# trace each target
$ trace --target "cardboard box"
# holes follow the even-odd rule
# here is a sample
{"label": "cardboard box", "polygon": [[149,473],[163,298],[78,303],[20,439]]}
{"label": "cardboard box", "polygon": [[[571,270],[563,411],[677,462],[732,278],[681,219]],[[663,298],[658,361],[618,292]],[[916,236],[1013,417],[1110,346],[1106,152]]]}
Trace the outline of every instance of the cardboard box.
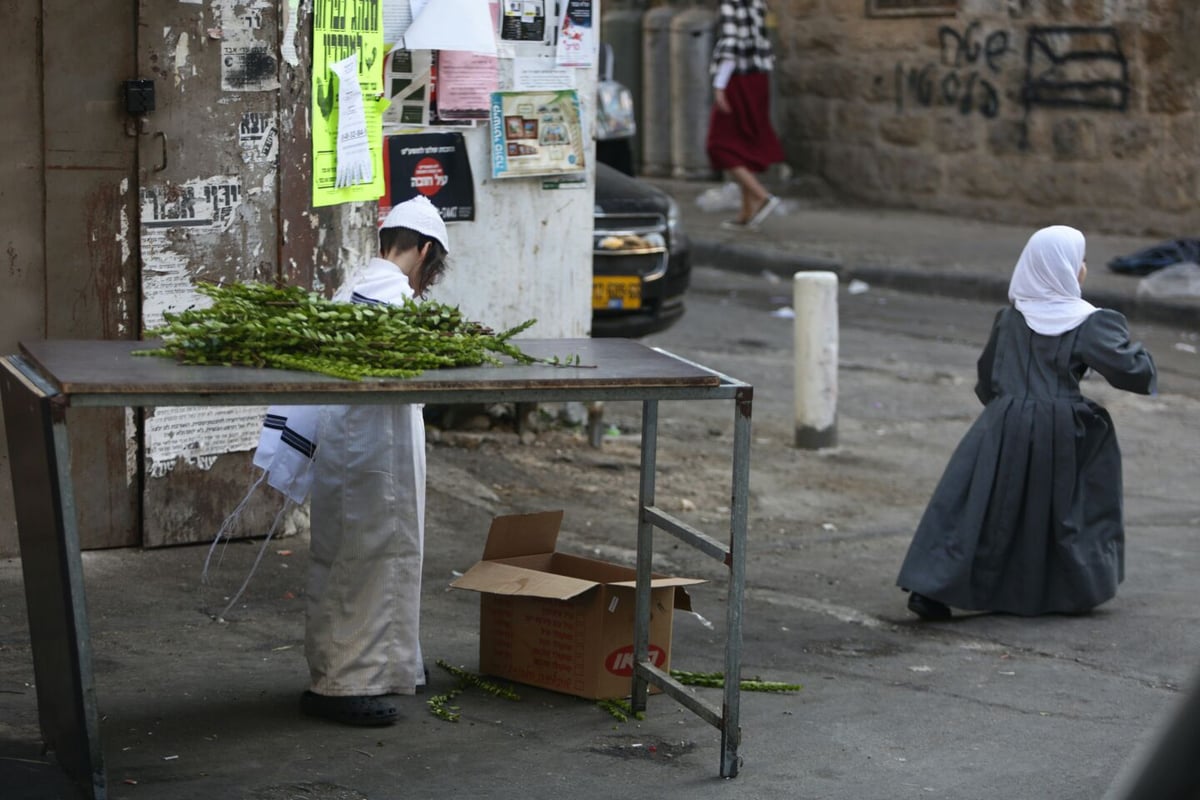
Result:
{"label": "cardboard box", "polygon": [[[491,525],[482,559],[450,586],[481,593],[479,668],[482,673],[590,699],[628,697],[632,684],[636,569],[555,551],[563,511],[495,517]],[[651,593],[650,652],[657,667],[669,670],[673,609],[691,610],[685,587],[703,580],[654,575]]]}

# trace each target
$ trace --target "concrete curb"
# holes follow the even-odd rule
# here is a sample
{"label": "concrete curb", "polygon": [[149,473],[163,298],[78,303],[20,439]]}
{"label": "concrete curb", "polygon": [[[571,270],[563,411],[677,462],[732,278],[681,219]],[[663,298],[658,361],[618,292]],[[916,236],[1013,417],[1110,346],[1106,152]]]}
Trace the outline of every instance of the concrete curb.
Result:
{"label": "concrete curb", "polygon": [[843,266],[836,260],[801,255],[773,249],[702,239],[689,235],[693,263],[708,263],[723,269],[746,273],[760,273],[766,270],[786,278],[799,271],[831,271],[841,275]]}
{"label": "concrete curb", "polygon": [[[879,287],[901,291],[992,302],[1003,304],[1007,302],[1008,276],[984,275],[954,271],[924,270],[896,266],[846,265],[834,259],[815,257],[773,249],[697,238],[693,236],[690,240],[694,261],[741,273],[758,274],[767,271],[789,280],[796,271],[833,271],[842,282],[858,279]],[[1105,290],[1085,291],[1085,298],[1096,305],[1119,311],[1132,320],[1179,326],[1195,326],[1200,319],[1200,305],[1149,297],[1138,297]]]}

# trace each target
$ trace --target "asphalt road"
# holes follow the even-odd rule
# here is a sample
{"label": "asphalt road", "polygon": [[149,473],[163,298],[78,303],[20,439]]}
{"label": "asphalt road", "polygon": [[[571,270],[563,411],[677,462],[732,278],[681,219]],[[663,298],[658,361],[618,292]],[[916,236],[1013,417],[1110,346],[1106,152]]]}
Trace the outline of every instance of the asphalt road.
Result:
{"label": "asphalt road", "polygon": [[840,296],[840,448],[826,455],[801,455],[788,448],[791,432],[791,321],[772,314],[791,302],[791,285],[773,279],[702,269],[697,272],[688,321],[652,341],[756,384],[751,612],[757,633],[746,654],[809,684],[794,748],[830,766],[802,768],[802,797],[1098,797],[1156,713],[1173,702],[1200,663],[1200,639],[1194,632],[1200,522],[1194,423],[1200,404],[1200,359],[1197,332],[1137,324],[1133,334],[1147,343],[1160,367],[1160,395],[1149,399],[1115,391],[1098,380],[1088,381],[1085,392],[1110,407],[1125,455],[1128,543],[1127,578],[1119,597],[1088,617],[1034,619],[980,615],[941,625],[914,624],[906,615],[893,578],[919,513],[957,440],[979,409],[973,394],[974,363],[995,314],[995,305],[875,290]]}
{"label": "asphalt road", "polygon": [[[530,797],[792,798],[840,800],[1098,798],[1163,715],[1181,700],[1200,661],[1200,570],[1195,423],[1200,406],[1200,360],[1195,332],[1137,327],[1163,367],[1162,393],[1153,399],[1120,393],[1093,381],[1086,391],[1111,409],[1125,454],[1128,542],[1126,579],[1117,598],[1089,616],[1028,619],[980,614],[931,625],[909,616],[893,579],[920,512],[952,448],[979,409],[971,390],[974,364],[995,309],[985,304],[875,291],[841,297],[838,448],[813,453],[792,447],[792,321],[772,313],[790,303],[790,287],[776,280],[698,268],[686,317],[674,328],[645,341],[755,384],[744,675],[804,685],[796,694],[742,693],[743,765],[735,780],[719,779],[717,733],[666,698],[655,697],[644,721],[617,722],[587,701],[525,688],[516,703],[469,691],[458,698],[462,722],[435,720],[414,697],[401,724],[382,730],[347,729],[300,717],[296,701],[305,684],[302,644],[305,543],[301,536],[274,542],[237,612],[218,625],[203,612],[246,575],[258,543],[230,544],[213,587],[201,591],[198,580],[205,547],[91,552],[84,557],[105,757],[113,798],[244,798],[248,800]],[[596,450],[582,431],[553,424],[525,438],[503,430],[431,434],[428,541],[423,595],[423,639],[436,693],[453,685],[436,659],[472,669],[477,662],[478,599],[447,585],[478,558],[491,515],[563,507],[562,549],[625,563],[633,562],[639,409],[612,403],[604,409],[610,434]],[[701,528],[718,533],[728,513],[732,411],[728,404],[690,402],[660,407],[658,503]],[[0,562],[0,783],[21,798],[59,797],[41,757],[18,562]],[[721,567],[659,537],[655,569],[710,580],[692,591],[695,614],[680,613],[675,620],[673,667],[699,671],[721,670],[724,587]]]}

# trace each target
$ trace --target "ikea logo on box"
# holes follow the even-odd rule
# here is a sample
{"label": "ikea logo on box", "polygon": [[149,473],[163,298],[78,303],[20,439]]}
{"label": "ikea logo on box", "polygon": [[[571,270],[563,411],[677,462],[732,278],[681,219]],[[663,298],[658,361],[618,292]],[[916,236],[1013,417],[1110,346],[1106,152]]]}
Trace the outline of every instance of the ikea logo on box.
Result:
{"label": "ikea logo on box", "polygon": [[[605,668],[610,673],[622,677],[631,677],[633,673],[634,659],[634,648],[632,644],[609,653],[605,661]],[[650,661],[654,666],[662,668],[666,661],[666,653],[661,647],[651,644],[649,648]]]}

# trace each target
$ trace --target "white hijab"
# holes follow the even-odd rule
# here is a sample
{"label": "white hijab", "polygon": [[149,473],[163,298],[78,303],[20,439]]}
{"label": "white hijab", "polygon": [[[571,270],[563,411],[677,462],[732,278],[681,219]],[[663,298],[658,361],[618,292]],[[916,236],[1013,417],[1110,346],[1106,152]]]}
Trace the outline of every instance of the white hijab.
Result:
{"label": "white hijab", "polygon": [[1038,231],[1031,236],[1017,263],[1009,287],[1009,298],[1024,317],[1028,326],[1038,334],[1056,336],[1078,327],[1086,318],[1097,310],[1095,306],[1082,299],[1078,275],[1085,258],[1085,240],[1082,232],[1067,226],[1051,226]]}

